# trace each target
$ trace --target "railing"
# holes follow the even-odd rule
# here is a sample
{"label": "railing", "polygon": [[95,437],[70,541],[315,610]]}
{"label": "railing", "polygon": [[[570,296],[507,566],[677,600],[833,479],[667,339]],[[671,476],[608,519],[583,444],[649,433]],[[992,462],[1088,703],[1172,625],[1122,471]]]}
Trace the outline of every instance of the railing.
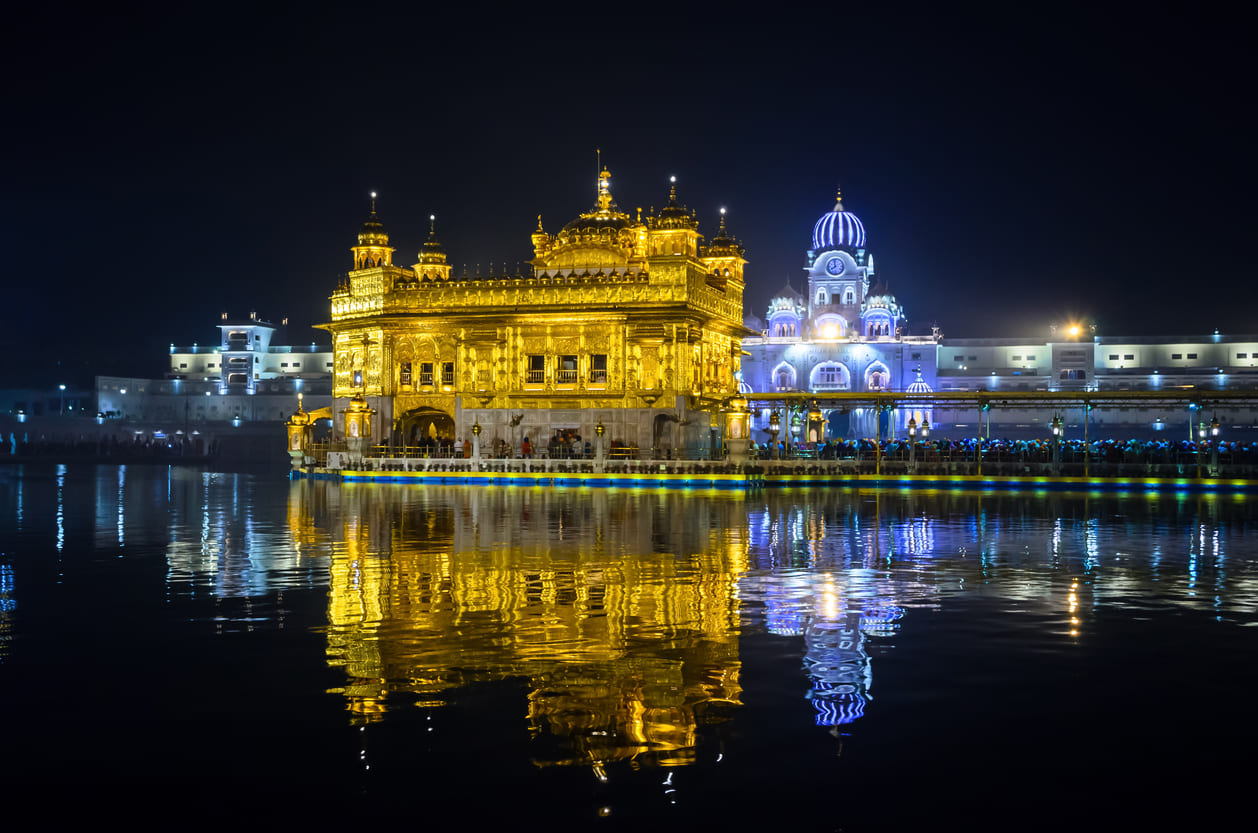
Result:
{"label": "railing", "polygon": [[526,382],[529,384],[543,384],[545,381],[545,370],[528,370],[526,376]]}
{"label": "railing", "polygon": [[578,371],[574,369],[561,369],[557,371],[557,384],[571,385],[576,384],[578,376]]}

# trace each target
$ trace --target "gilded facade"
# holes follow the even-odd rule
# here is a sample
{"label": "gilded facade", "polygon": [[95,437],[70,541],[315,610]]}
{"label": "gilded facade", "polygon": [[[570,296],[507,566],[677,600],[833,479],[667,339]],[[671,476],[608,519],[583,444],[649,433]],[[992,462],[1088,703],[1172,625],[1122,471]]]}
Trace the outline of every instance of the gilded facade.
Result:
{"label": "gilded facade", "polygon": [[482,427],[482,443],[501,440],[517,447],[526,435],[535,445],[562,429],[590,438],[601,421],[608,441],[630,447],[695,450],[718,440],[716,411],[738,390],[742,338],[752,333],[743,326],[744,250],[725,230],[724,217],[714,238],[705,246],[695,214],[678,203],[674,187],[663,209],[633,216],[616,207],[606,168],[598,180],[595,205],[554,234],[545,231],[540,218],[532,237],[533,257],[525,274],[455,276],[433,228],[414,266],[394,265],[394,249],[374,207],[353,248],[353,269],[331,297],[331,322],[321,326],[333,335],[335,407],[339,414],[353,396],[362,396],[375,411],[372,436],[471,438],[473,423]]}

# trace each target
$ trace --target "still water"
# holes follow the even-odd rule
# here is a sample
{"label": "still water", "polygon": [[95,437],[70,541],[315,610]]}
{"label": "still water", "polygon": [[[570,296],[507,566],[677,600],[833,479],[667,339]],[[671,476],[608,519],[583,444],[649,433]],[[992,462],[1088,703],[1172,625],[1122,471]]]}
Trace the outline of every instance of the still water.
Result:
{"label": "still water", "polygon": [[1247,804],[1258,670],[1258,525],[1252,503],[1240,497],[829,490],[748,494],[288,482],[281,474],[128,466],[0,467],[0,703],[4,713],[0,802],[11,811],[35,804],[66,818],[124,817],[135,822],[219,818],[248,828],[292,820],[514,825],[515,829],[669,829],[708,823],[739,830],[770,823],[800,830],[991,829],[1222,820]]}

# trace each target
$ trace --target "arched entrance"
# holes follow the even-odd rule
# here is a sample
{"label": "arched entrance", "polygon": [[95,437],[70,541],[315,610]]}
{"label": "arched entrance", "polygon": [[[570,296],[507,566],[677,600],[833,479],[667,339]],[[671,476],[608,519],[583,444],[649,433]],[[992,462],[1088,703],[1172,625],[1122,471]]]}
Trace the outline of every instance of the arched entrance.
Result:
{"label": "arched entrance", "polygon": [[430,407],[420,407],[407,412],[401,416],[399,426],[400,434],[398,441],[410,447],[429,445],[439,440],[450,441],[454,440],[454,419],[444,412]]}

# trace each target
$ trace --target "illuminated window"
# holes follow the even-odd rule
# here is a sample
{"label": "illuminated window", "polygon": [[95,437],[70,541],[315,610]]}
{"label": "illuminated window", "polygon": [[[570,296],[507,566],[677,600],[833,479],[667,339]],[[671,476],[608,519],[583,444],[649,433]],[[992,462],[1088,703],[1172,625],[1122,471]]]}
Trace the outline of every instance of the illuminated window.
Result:
{"label": "illuminated window", "polygon": [[424,362],[420,364],[419,383],[422,386],[429,386],[433,385],[433,372],[434,366],[432,362]]}
{"label": "illuminated window", "polygon": [[545,380],[545,364],[543,355],[528,355],[528,363],[526,381],[531,384],[542,384]]}
{"label": "illuminated window", "polygon": [[589,384],[606,384],[607,380],[607,356],[604,354],[595,354],[590,356]]}
{"label": "illuminated window", "polygon": [[575,384],[577,380],[577,356],[573,355],[557,356],[556,365],[556,380],[557,384]]}
{"label": "illuminated window", "polygon": [[454,362],[444,362],[442,365],[442,385],[454,385]]}

